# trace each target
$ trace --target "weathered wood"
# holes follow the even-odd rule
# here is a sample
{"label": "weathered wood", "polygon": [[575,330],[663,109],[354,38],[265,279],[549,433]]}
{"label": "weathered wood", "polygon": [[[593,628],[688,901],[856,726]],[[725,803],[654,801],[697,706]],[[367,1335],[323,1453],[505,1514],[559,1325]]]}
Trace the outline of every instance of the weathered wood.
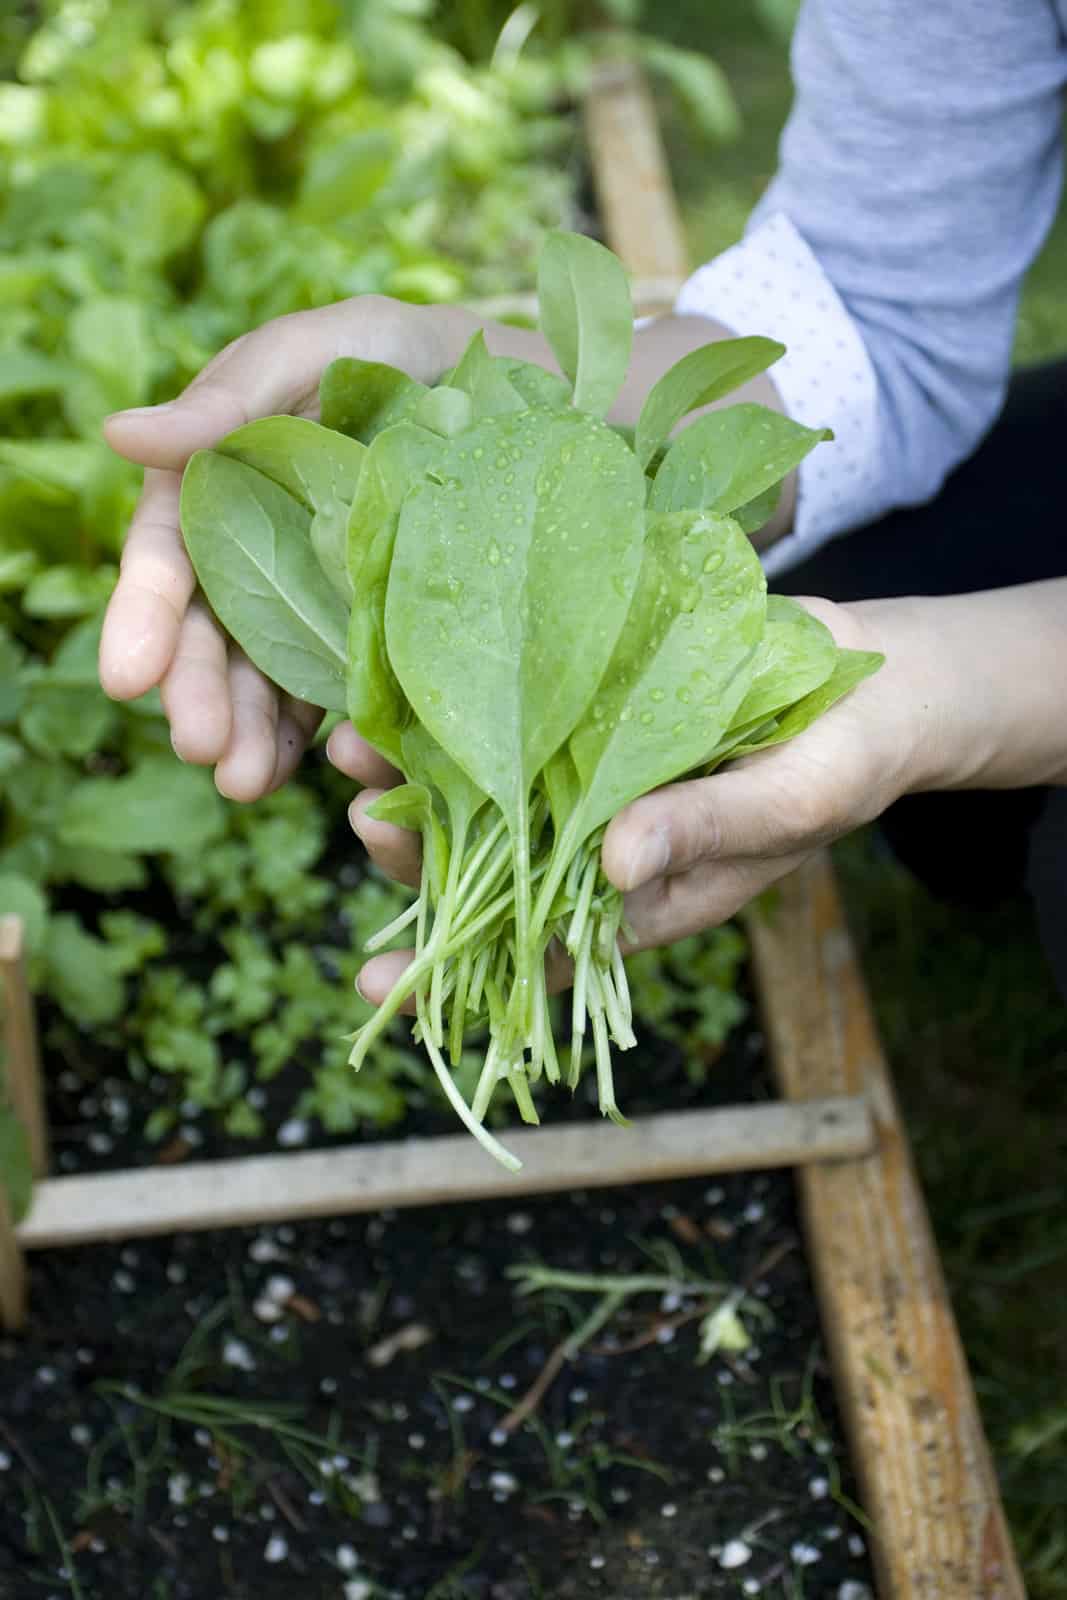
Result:
{"label": "weathered wood", "polygon": [[687,248],[651,97],[644,76],[629,63],[614,63],[603,66],[585,103],[585,126],[600,215],[606,239],[636,280],[656,280],[662,287],[662,298],[639,307],[643,312],[669,308],[687,273]]}
{"label": "weathered wood", "polygon": [[0,1181],[0,1327],[13,1332],[23,1325],[27,1309],[25,1264],[13,1225],[6,1189]]}
{"label": "weathered wood", "polygon": [[12,1110],[23,1125],[28,1139],[33,1173],[40,1178],[49,1170],[49,1145],[40,1057],[33,1000],[26,976],[23,923],[18,916],[0,916],[0,992],[3,1015],[4,1058],[2,1072]]}
{"label": "weathered wood", "polygon": [[863,1501],[875,1529],[873,1554],[881,1595],[891,1600],[1022,1600],[1025,1594],[998,1494],[997,1484],[923,1197],[829,863],[820,857],[787,880],[771,917],[751,916],[750,929],[769,1042],[782,1094],[791,1100],[830,1095],[866,1095],[876,1118],[878,1149],[864,1160],[800,1168],[798,1176],[813,1272]]}
{"label": "weathered wood", "polygon": [[628,1130],[597,1122],[514,1132],[506,1142],[524,1164],[519,1174],[510,1173],[479,1151],[468,1134],[435,1138],[56,1178],[37,1184],[31,1213],[16,1232],[24,1249],[153,1234],[341,1214],[374,1209],[490,1199],[516,1199],[525,1195],[849,1157],[870,1149],[873,1128],[863,1099],[834,1098],[811,1104],[774,1103],[637,1118]]}

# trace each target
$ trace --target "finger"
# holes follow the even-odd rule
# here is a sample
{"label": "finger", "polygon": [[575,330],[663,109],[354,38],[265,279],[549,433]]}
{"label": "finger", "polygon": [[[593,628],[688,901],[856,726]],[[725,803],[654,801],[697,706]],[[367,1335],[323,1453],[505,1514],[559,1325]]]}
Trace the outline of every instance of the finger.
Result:
{"label": "finger", "polygon": [[179,533],[179,478],[170,472],[149,472],[123,548],[120,576],[106,613],[100,648],[99,669],[104,691],[117,701],[139,697],[158,684],[172,663],[186,611],[197,581]]}
{"label": "finger", "polygon": [[627,953],[644,949],[661,947],[726,922],[773,883],[802,863],[811,852],[801,851],[780,858],[701,863],[685,872],[659,877],[626,896],[625,917],[634,937],[624,945]]}
{"label": "finger", "polygon": [[118,453],[149,466],[180,468],[194,450],[213,444],[225,434],[260,416],[283,413],[318,416],[317,389],[324,368],[335,358],[348,353],[398,366],[421,379],[436,377],[449,363],[435,317],[377,296],[362,296],[315,310],[293,313],[270,322],[228,345],[177,398],[162,405],[116,413],[105,422],[105,438]]}
{"label": "finger", "polygon": [[173,748],[183,761],[204,765],[215,764],[224,754],[230,741],[232,722],[227,645],[225,637],[206,605],[194,599],[181,626],[173,660],[159,687],[163,706],[170,725]]}
{"label": "finger", "polygon": [[358,732],[350,722],[342,722],[332,732],[326,744],[326,756],[340,772],[366,787],[389,788],[403,781],[403,775],[375,750]]}
{"label": "finger", "polygon": [[229,676],[229,690],[232,707],[232,725],[229,743],[216,769],[215,778],[217,789],[228,798],[247,803],[259,798],[270,788],[277,764],[277,733],[279,714],[278,691],[238,649],[231,652]]}
{"label": "finger", "polygon": [[280,704],[276,736],[276,764],[269,791],[273,792],[284,784],[295,770],[319,726],[323,713],[317,708],[287,695],[283,695]]}
{"label": "finger", "polygon": [[349,808],[350,823],[376,865],[390,878],[415,887],[419,884],[421,868],[421,841],[419,835],[410,830],[377,820],[367,815],[368,810],[381,795],[381,789],[365,789],[354,799]]}
{"label": "finger", "polygon": [[[364,964],[356,978],[356,987],[363,998],[375,1005],[380,1004],[388,995],[396,982],[415,956],[412,950],[386,952],[373,957]],[[415,1009],[414,999],[409,996],[400,1009],[406,1014],[413,1014]]]}
{"label": "finger", "polygon": [[749,758],[744,766],[706,778],[671,784],[633,801],[609,825],[603,845],[603,867],[610,881],[626,893],[666,874],[680,873],[700,862],[789,855],[806,843],[817,843],[832,835],[837,823],[833,776],[814,769],[802,770],[792,747]]}

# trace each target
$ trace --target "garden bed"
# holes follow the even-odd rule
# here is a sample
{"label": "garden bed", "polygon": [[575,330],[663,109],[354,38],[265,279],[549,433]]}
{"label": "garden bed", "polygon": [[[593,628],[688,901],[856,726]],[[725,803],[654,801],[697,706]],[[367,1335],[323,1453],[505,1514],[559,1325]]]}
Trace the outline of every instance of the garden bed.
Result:
{"label": "garden bed", "polygon": [[[42,1254],[32,1262],[33,1312],[28,1337],[0,1345],[5,1425],[1,1561],[8,1561],[19,1598],[62,1584],[77,1594],[290,1594],[295,1579],[309,1595],[474,1596],[752,1594],[861,1596],[869,1582],[831,1390],[842,1404],[881,1595],[1006,1596],[1021,1594],[961,1352],[896,1110],[827,868],[818,864],[788,885],[775,918],[755,926],[758,986],[785,1097],[868,1096],[879,1125],[876,1155],[801,1172],[804,1221],[834,1372],[819,1353],[814,1298],[798,1247],[791,1179],[777,1173],[530,1201],[456,1208]],[[666,1301],[630,1301],[546,1391],[534,1416],[501,1439],[505,1408],[534,1382],[581,1314],[576,1300],[518,1302],[504,1268],[527,1257],[580,1274],[649,1272],[649,1246],[673,1283]],[[644,203],[669,216],[670,200],[640,91],[614,75],[594,101],[589,123],[608,235],[628,216],[633,239],[666,239]],[[142,1110],[103,1061],[76,1041],[55,1079],[55,1136],[61,1171],[144,1160],[129,1132]],[[651,1043],[619,1077],[630,1110],[769,1094],[768,1063],[752,1030],[704,1061],[651,1029]],[[740,1305],[741,1333],[698,1366],[695,1274],[750,1295],[772,1315]],[[179,1163],[227,1140],[191,1138],[183,1106],[155,1152]],[[668,259],[627,260],[651,282],[667,285],[678,271],[674,245]],[[268,1086],[252,1146],[278,1143]],[[627,143],[649,155],[639,183],[625,171]],[[422,1132],[439,1125],[427,1098]]]}
{"label": "garden bed", "polygon": [[[797,1228],[791,1179],[776,1173],[436,1209],[47,1253],[32,1258],[33,1319],[26,1338],[0,1342],[1,1590],[19,1598],[56,1591],[66,1561],[68,1592],[88,1597],[233,1595],[390,1596],[400,1600],[532,1600],[538,1596],[864,1595],[871,1580]],[[594,1293],[517,1296],[507,1269],[529,1259],[574,1273],[667,1275],[679,1288],[634,1297],[548,1387],[528,1421],[511,1431],[507,1415],[544,1373],[555,1346],[599,1300]],[[694,1277],[744,1286],[749,1348],[696,1363],[701,1296]]]}

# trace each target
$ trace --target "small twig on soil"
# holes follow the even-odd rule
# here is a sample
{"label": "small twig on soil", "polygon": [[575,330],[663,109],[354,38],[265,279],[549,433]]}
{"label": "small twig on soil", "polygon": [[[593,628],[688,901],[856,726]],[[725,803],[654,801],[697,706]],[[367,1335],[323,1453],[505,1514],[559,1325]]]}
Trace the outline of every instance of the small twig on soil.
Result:
{"label": "small twig on soil", "polygon": [[12,1451],[16,1454],[32,1477],[37,1480],[43,1480],[44,1476],[42,1469],[34,1457],[21,1441],[7,1422],[0,1416],[0,1436],[6,1440]]}
{"label": "small twig on soil", "polygon": [[515,1432],[538,1408],[542,1400],[568,1359],[569,1340],[565,1339],[555,1346],[537,1378],[517,1404],[505,1417],[499,1425],[501,1431],[509,1435]]}
{"label": "small twig on soil", "polygon": [[177,1544],[168,1536],[153,1526],[147,1526],[148,1534],[172,1561],[179,1562],[180,1554]]}
{"label": "small twig on soil", "polygon": [[266,1489],[283,1517],[296,1532],[306,1532],[307,1525],[299,1515],[278,1483],[272,1478],[266,1478],[265,1484]]}
{"label": "small twig on soil", "polygon": [[744,1293],[748,1293],[755,1283],[766,1276],[789,1254],[797,1247],[797,1240],[793,1237],[788,1237],[778,1241],[743,1279],[740,1287]]}
{"label": "small twig on soil", "polygon": [[692,1321],[700,1320],[713,1313],[716,1308],[715,1303],[704,1302],[700,1305],[670,1316],[656,1316],[643,1332],[624,1343],[590,1346],[590,1354],[601,1356],[611,1356],[632,1353],[649,1346],[657,1341],[661,1333],[666,1330],[674,1331]]}

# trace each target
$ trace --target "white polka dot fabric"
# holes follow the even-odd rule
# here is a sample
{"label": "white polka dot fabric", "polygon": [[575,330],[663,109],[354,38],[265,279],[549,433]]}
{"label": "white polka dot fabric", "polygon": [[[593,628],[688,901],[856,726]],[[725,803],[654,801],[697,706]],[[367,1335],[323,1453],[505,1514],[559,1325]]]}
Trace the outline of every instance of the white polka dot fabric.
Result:
{"label": "white polka dot fabric", "polygon": [[788,352],[769,372],[788,414],[803,425],[831,427],[835,441],[819,445],[799,468],[797,508],[793,532],[763,555],[769,577],[788,568],[835,535],[860,524],[882,509],[877,461],[877,389],[874,370],[859,332],[810,248],[784,213],[776,213],[760,223],[740,242],[697,270],[682,288],[676,306],[677,313],[703,315],[724,323],[737,335],[764,335],[784,343]]}

